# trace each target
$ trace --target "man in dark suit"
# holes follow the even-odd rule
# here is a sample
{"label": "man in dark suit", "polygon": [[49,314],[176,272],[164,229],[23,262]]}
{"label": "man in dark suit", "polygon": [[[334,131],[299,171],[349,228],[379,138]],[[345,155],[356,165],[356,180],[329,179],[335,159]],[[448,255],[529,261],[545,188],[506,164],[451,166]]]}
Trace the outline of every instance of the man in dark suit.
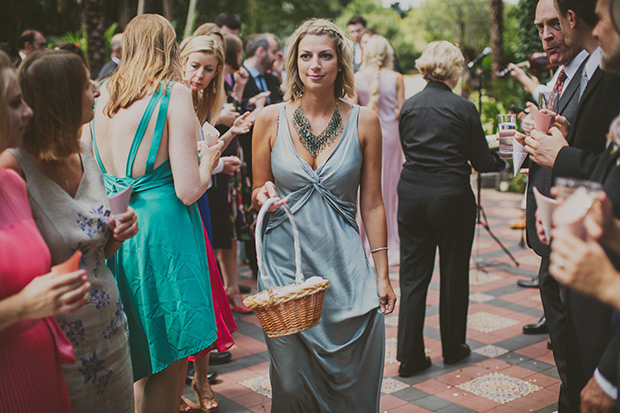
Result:
{"label": "man in dark suit", "polygon": [[98,74],[96,80],[98,82],[112,75],[116,70],[121,63],[122,47],[122,33],[117,33],[112,37],[110,45],[111,55],[111,60],[106,63],[101,69]]}
{"label": "man in dark suit", "polygon": [[[605,134],[613,118],[620,109],[620,77],[604,72],[599,66],[601,53],[596,39],[591,32],[598,18],[594,12],[596,0],[556,0],[556,5],[560,13],[560,21],[567,44],[582,46],[591,54],[584,66],[580,83],[579,93],[581,97],[576,115],[566,140],[556,127],[549,135],[533,131],[532,137],[526,139],[527,149],[534,161],[547,168],[552,168],[552,176],[570,176],[584,178],[590,178],[599,156],[605,148],[606,142]],[[588,391],[600,391],[601,384],[592,378],[596,368],[612,337],[611,322],[611,311],[598,303],[572,292],[567,292],[565,302],[568,318],[569,331],[566,342],[568,351],[567,377],[569,400],[569,411],[579,411],[581,402],[578,395],[588,382]],[[549,276],[547,282],[554,282]]]}
{"label": "man in dark suit", "polygon": [[[545,320],[548,327],[553,348],[554,357],[559,375],[562,381],[560,392],[560,406],[568,406],[566,371],[567,348],[565,344],[567,339],[568,329],[564,308],[560,299],[559,288],[552,278],[549,283],[548,267],[549,247],[541,242],[536,235],[535,224],[535,215],[537,207],[533,193],[533,188],[537,188],[542,194],[549,195],[551,183],[551,171],[530,160],[527,194],[526,215],[526,231],[528,244],[541,259],[538,275],[540,282],[540,291],[545,315],[539,323],[524,326],[524,333],[533,333]],[[583,62],[587,56],[579,47],[570,47],[566,44],[559,26],[559,16],[552,0],[540,0],[537,6],[535,18],[535,23],[539,30],[539,35],[544,49],[552,63],[562,65],[557,71],[553,82],[554,88],[561,87],[555,110],[571,120],[577,111],[579,82]]]}
{"label": "man in dark suit", "polygon": [[[239,108],[241,112],[254,110],[257,104],[257,100],[267,95],[266,105],[282,102],[283,96],[279,79],[269,72],[280,51],[280,46],[275,35],[268,33],[264,33],[252,36],[245,46],[246,59],[243,64],[243,68],[248,72],[249,78],[245,87]],[[237,136],[243,152],[243,158],[247,168],[247,175],[252,181],[252,130],[247,134]],[[246,242],[246,254],[253,272],[257,274],[256,255],[253,242]],[[245,217],[251,221],[251,217]]]}
{"label": "man in dark suit", "polygon": [[31,53],[35,51],[41,50],[45,50],[47,45],[46,41],[44,37],[40,31],[34,30],[29,29],[24,31],[20,36],[18,43],[19,52],[17,57],[13,60],[13,65],[17,68],[26,57]]}
{"label": "man in dark suit", "polygon": [[[611,228],[615,227],[620,214],[620,174],[618,142],[620,135],[620,116],[613,121],[610,131],[613,140],[600,158],[590,179],[602,182],[604,191],[613,204],[613,215],[617,220],[608,217],[600,223],[603,236],[592,238],[589,231],[585,241],[564,234],[555,240],[552,247],[551,263],[552,275],[584,292],[597,297],[607,303],[614,304],[617,312],[620,307],[615,301],[619,294],[618,288],[613,285],[618,279],[618,259],[620,240]],[[613,336],[599,362],[593,377],[581,393],[581,411],[598,411],[605,412],[613,410],[618,397],[619,331]],[[613,26],[610,4],[620,5],[620,0],[599,0],[595,9],[599,20],[593,32],[602,49],[602,68],[620,74],[620,32]],[[607,283],[602,275],[611,272],[616,274],[608,279],[613,283]],[[594,337],[587,337],[591,340],[601,341]],[[596,275],[597,279],[593,280],[591,275]],[[607,247],[603,252],[601,246]],[[616,16],[620,20],[620,12]]]}

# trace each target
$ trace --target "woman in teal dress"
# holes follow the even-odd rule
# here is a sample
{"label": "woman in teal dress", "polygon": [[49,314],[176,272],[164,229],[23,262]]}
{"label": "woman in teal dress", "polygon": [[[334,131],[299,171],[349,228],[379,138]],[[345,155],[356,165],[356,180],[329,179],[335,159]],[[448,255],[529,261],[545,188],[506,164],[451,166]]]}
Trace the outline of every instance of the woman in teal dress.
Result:
{"label": "woman in teal dress", "polygon": [[[253,138],[254,206],[259,209],[271,196],[286,199],[275,203],[264,230],[264,257],[273,286],[260,283],[259,288],[293,284],[295,275],[291,227],[279,206],[286,201],[300,229],[302,271],[306,277],[319,276],[329,280],[331,287],[326,291],[320,325],[298,334],[266,340],[271,360],[270,376],[273,394],[272,412],[378,412],[384,359],[384,315],[393,311],[396,300],[388,275],[385,214],[381,193],[381,131],[378,116],[373,110],[346,103],[343,98],[353,96],[352,44],[340,29],[327,20],[313,19],[301,25],[291,37],[286,47],[287,103],[266,107],[256,121]],[[360,191],[360,208],[375,263],[374,271],[366,258],[355,219],[358,187]]]}
{"label": "woman in teal dress", "polygon": [[211,173],[221,153],[221,142],[210,147],[196,142],[200,129],[193,110],[190,90],[180,82],[182,76],[174,30],[167,20],[157,15],[140,15],[127,25],[123,35],[123,63],[102,88],[93,122],[83,136],[86,141],[90,141],[110,195],[134,185],[130,204],[139,216],[140,234],[127,242],[108,263],[115,274],[129,323],[131,357],[134,371],[134,391],[137,412],[177,411],[180,398],[177,384],[185,370],[187,357],[209,347],[217,338],[208,273],[205,239],[196,201],[206,190]]}

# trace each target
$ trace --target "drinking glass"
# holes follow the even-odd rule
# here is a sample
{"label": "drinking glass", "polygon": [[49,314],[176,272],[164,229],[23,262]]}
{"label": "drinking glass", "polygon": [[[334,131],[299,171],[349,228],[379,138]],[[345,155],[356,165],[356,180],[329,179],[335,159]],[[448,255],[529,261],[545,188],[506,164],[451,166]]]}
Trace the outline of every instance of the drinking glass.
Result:
{"label": "drinking glass", "polygon": [[501,158],[511,158],[513,155],[513,145],[512,141],[514,137],[516,130],[516,114],[498,114],[499,154]]}
{"label": "drinking glass", "polygon": [[602,189],[602,187],[600,183],[592,181],[567,177],[556,177],[554,187],[557,191],[556,198],[562,200],[566,200],[578,187],[583,187],[587,190],[588,194],[593,202],[600,198]]}
{"label": "drinking glass", "polygon": [[554,103],[558,96],[557,92],[546,90],[548,91],[540,91],[538,98],[538,109],[540,110],[547,109],[553,112]]}

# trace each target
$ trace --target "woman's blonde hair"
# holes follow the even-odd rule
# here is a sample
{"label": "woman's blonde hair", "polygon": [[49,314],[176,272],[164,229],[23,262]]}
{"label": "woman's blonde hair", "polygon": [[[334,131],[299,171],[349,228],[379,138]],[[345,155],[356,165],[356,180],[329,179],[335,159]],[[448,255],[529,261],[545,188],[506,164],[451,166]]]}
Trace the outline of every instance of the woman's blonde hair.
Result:
{"label": "woman's blonde hair", "polygon": [[82,107],[84,92],[88,85],[89,81],[86,67],[82,59],[76,54],[62,50],[48,50],[31,53],[22,63],[18,71],[18,79],[24,100],[32,109],[34,113],[27,126],[23,140],[23,147],[37,159],[45,161],[52,161],[61,159],[80,151],[80,137],[83,116]]}
{"label": "woman's blonde hair", "polygon": [[13,70],[10,60],[7,54],[0,50],[0,140],[4,139],[9,129],[8,120],[8,92],[10,77],[9,72]]}
{"label": "woman's blonde hair", "polygon": [[106,85],[110,93],[110,99],[104,110],[105,115],[111,117],[121,109],[129,107],[136,101],[144,97],[151,90],[156,91],[162,83],[182,80],[182,71],[178,56],[178,49],[175,32],[171,24],[163,16],[152,14],[145,14],[134,17],[125,28],[122,39],[122,63],[110,78]]}
{"label": "woman's blonde hair", "polygon": [[421,73],[426,81],[439,81],[456,80],[462,73],[464,62],[464,58],[458,47],[447,41],[436,41],[428,44],[420,57],[416,61],[416,67]]}
{"label": "woman's blonde hair", "polygon": [[224,93],[224,72],[223,68],[224,62],[224,51],[222,47],[212,36],[192,36],[184,45],[181,51],[181,59],[183,71],[192,53],[204,53],[214,55],[218,62],[216,67],[217,72],[215,76],[204,90],[198,92],[197,106],[197,114],[201,124],[208,120],[212,125],[216,122],[219,116],[223,101]]}
{"label": "woman's blonde hair", "polygon": [[283,99],[297,101],[303,94],[304,87],[300,78],[297,63],[299,45],[301,41],[306,35],[327,36],[334,41],[334,46],[337,57],[339,71],[334,86],[334,95],[336,99],[355,96],[354,81],[354,76],[352,64],[353,56],[353,43],[341,29],[329,20],[313,18],[308,20],[298,27],[288,40],[285,47],[286,51],[285,68],[287,74],[286,81],[286,92]]}
{"label": "woman's blonde hair", "polygon": [[368,68],[372,73],[372,80],[370,84],[370,89],[368,106],[376,111],[378,107],[379,99],[380,69],[393,69],[393,61],[394,51],[387,39],[379,35],[371,35],[365,45],[362,69]]}
{"label": "woman's blonde hair", "polygon": [[217,36],[221,45],[223,45],[225,42],[224,34],[223,33],[218,25],[214,23],[209,22],[201,25],[194,31],[193,36]]}

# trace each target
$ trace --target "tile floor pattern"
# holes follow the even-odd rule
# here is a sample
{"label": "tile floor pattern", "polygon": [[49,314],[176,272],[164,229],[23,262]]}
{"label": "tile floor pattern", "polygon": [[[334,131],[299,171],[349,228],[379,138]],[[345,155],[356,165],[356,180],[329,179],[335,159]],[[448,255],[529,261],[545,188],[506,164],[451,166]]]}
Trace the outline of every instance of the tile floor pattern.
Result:
{"label": "tile floor pattern", "polygon": [[[469,316],[467,335],[472,355],[456,365],[443,365],[439,329],[439,278],[437,268],[432,280],[427,300],[425,334],[425,345],[427,354],[434,364],[421,374],[407,378],[400,378],[397,373],[399,364],[396,360],[397,311],[386,318],[386,352],[381,404],[381,412],[556,412],[559,382],[551,351],[546,348],[547,335],[526,336],[521,333],[522,324],[537,321],[543,312],[537,290],[517,287],[515,281],[536,275],[539,260],[530,250],[519,246],[521,232],[508,229],[508,225],[521,217],[520,203],[522,195],[497,192],[486,188],[483,192],[483,201],[490,228],[520,263],[517,268],[484,229],[478,225],[471,259]],[[268,377],[269,361],[262,330],[254,315],[237,316],[239,331],[233,335],[237,344],[232,348],[233,362],[213,368],[220,374],[213,388],[220,402],[219,413],[256,412],[269,412],[271,408],[271,391]],[[242,284],[257,287],[246,266],[240,267]],[[393,283],[398,287],[398,267],[392,267],[390,273]],[[186,386],[184,394],[194,400],[192,389]]]}

